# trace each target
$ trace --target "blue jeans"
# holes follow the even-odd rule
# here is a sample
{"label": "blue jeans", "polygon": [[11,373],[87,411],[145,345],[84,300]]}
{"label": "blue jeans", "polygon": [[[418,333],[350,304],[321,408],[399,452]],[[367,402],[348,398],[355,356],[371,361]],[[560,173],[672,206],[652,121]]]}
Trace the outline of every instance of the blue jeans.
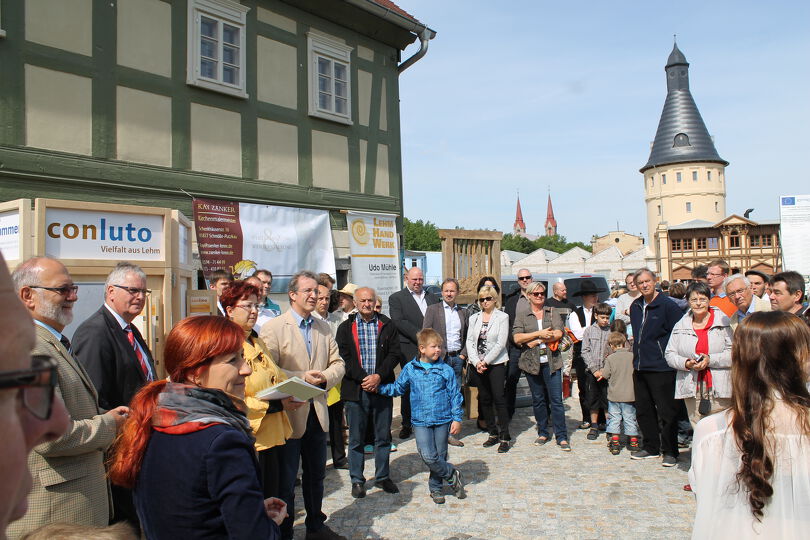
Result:
{"label": "blue jeans", "polygon": [[546,404],[546,390],[551,407],[551,416],[557,443],[568,440],[562,396],[562,368],[552,373],[548,363],[543,363],[541,367],[540,373],[536,375],[525,373],[526,378],[532,395],[532,405],[535,418],[537,424],[538,436],[549,438],[548,423],[548,414]]}
{"label": "blue jeans", "polygon": [[305,432],[300,439],[289,439],[281,448],[279,459],[279,496],[287,505],[288,516],[281,525],[282,538],[289,539],[293,538],[293,527],[295,512],[294,486],[300,462],[303,470],[302,479],[302,490],[306,514],[305,522],[307,531],[316,532],[323,527],[327,516],[321,511],[324,491],[327,437],[321,426],[314,408],[311,404]]}
{"label": "blue jeans", "polygon": [[349,438],[348,457],[351,483],[364,483],[364,449],[366,431],[370,415],[374,431],[375,478],[378,482],[389,478],[389,460],[391,445],[392,397],[369,393],[360,389],[360,401],[345,401],[344,405],[349,429]]}
{"label": "blue jeans", "polygon": [[455,470],[453,466],[447,462],[448,448],[448,440],[450,424],[444,424],[433,426],[413,426],[418,452],[430,471],[429,480],[430,493],[442,490],[443,481],[451,478]]}
{"label": "blue jeans", "polygon": [[636,418],[636,411],[633,403],[608,401],[608,412],[607,425],[606,429],[608,433],[617,435],[621,434],[622,424],[624,428],[624,433],[629,436],[638,436],[639,432],[638,424]]}
{"label": "blue jeans", "polygon": [[459,389],[463,388],[462,387],[462,371],[464,366],[464,362],[459,356],[455,355],[449,355],[449,354],[444,357],[444,362],[451,367],[452,367],[456,377]]}

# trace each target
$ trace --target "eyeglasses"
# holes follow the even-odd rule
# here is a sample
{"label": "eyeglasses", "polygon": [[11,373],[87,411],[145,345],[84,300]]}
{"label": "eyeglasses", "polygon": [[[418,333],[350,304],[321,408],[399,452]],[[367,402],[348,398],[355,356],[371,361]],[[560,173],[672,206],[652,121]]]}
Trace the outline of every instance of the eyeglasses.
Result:
{"label": "eyeglasses", "polygon": [[490,302],[494,300],[494,298],[490,296],[486,297],[481,297],[480,296],[479,301],[484,302]]}
{"label": "eyeglasses", "polygon": [[113,284],[112,286],[126,291],[130,294],[134,296],[141,294],[147,296],[151,293],[151,289],[143,289],[139,288],[122,286],[122,285]]}
{"label": "eyeglasses", "polygon": [[700,298],[693,298],[688,300],[689,304],[696,305],[707,304],[709,303],[709,299],[708,299],[704,297]]}
{"label": "eyeglasses", "polygon": [[536,297],[544,297],[546,296],[545,292],[533,292],[529,295]]}
{"label": "eyeglasses", "polygon": [[249,312],[253,311],[257,311],[261,308],[261,304],[255,303],[251,303],[253,304],[238,304],[234,306],[240,308],[241,308]]}
{"label": "eyeglasses", "polygon": [[738,296],[742,296],[746,290],[746,288],[742,288],[734,291],[727,291],[727,296],[733,298]]}
{"label": "eyeglasses", "polygon": [[40,420],[48,420],[51,416],[54,393],[57,381],[57,364],[51,357],[44,355],[31,355],[31,362],[32,366],[30,369],[0,372],[0,389],[19,389],[24,407],[33,415]]}
{"label": "eyeglasses", "polygon": [[531,280],[532,278],[531,274],[530,276],[521,276],[517,278],[520,281]]}
{"label": "eyeglasses", "polygon": [[42,289],[58,293],[62,296],[68,297],[72,294],[76,294],[79,288],[77,285],[65,285],[67,286],[57,287],[31,286],[28,288],[35,289]]}

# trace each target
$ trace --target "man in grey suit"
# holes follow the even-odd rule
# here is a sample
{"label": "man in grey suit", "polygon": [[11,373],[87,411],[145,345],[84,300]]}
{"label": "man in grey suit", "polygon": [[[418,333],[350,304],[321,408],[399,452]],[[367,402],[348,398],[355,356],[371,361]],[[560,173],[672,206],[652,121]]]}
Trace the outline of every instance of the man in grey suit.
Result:
{"label": "man in grey suit", "polygon": [[[400,364],[403,369],[418,353],[416,333],[422,329],[425,313],[428,306],[440,302],[440,298],[423,290],[424,278],[422,270],[417,267],[411,267],[405,275],[406,288],[389,296],[389,307],[390,317],[395,324],[400,336],[400,343],[401,355]],[[412,434],[410,395],[407,391],[402,397],[401,404],[402,426],[398,436],[403,439],[408,437]]]}
{"label": "man in grey suit", "polygon": [[57,363],[58,383],[55,391],[65,405],[70,418],[67,431],[59,438],[35,447],[27,460],[33,479],[28,512],[24,518],[8,527],[9,538],[17,538],[46,523],[61,522],[94,526],[107,526],[110,516],[110,497],[104,462],[104,455],[129,413],[128,407],[122,406],[106,412],[99,409],[97,393],[90,378],[79,362],[72,356],[70,342],[61,332],[71,322],[78,289],[67,270],[59,261],[45,257],[35,257],[20,264],[12,276],[16,292],[36,324],[36,343],[33,353],[51,356]]}
{"label": "man in grey suit", "polygon": [[[442,284],[442,301],[428,306],[426,310],[422,329],[430,328],[436,331],[443,339],[441,354],[443,361],[452,367],[456,375],[459,389],[462,385],[462,370],[467,357],[466,345],[467,321],[467,311],[459,308],[455,301],[460,289],[458,281],[453,278],[446,278]],[[463,447],[464,443],[451,434],[448,439],[448,443],[453,446]]]}

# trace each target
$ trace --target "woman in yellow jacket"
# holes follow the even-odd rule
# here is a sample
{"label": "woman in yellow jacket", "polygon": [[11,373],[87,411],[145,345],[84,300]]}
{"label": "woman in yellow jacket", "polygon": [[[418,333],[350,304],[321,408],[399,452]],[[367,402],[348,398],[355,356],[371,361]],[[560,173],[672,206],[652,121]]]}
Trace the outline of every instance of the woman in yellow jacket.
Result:
{"label": "woman in yellow jacket", "polygon": [[291,398],[267,401],[258,399],[254,396],[262,390],[284,381],[286,376],[273,360],[262,341],[253,330],[258,313],[258,302],[259,292],[256,287],[242,281],[235,281],[224,290],[220,298],[220,302],[228,318],[243,328],[246,337],[243,347],[244,358],[252,369],[252,374],[245,379],[245,400],[249,409],[247,415],[256,438],[255,447],[257,451],[265,497],[278,496],[278,463],[279,451],[293,431],[285,410],[294,410],[302,405]]}

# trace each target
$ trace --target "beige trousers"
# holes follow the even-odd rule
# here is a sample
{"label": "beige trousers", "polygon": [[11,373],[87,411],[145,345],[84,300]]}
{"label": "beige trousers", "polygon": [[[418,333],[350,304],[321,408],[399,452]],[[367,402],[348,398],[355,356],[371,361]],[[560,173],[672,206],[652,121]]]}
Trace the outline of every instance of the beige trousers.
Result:
{"label": "beige trousers", "polygon": [[[686,397],[684,400],[689,416],[689,418],[693,425],[696,425],[698,421],[705,417],[698,412],[700,400],[699,398],[691,397],[692,398]],[[709,414],[715,414],[731,406],[732,402],[731,398],[716,398],[710,395],[709,400],[711,404],[711,409]]]}

